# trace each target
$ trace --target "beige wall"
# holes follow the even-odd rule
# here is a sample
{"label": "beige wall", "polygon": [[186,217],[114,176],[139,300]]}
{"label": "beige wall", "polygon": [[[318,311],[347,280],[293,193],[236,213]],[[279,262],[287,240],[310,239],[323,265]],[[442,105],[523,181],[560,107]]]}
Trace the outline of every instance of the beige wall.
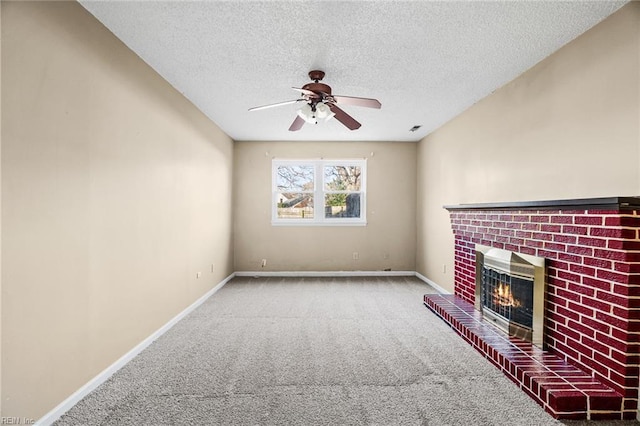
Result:
{"label": "beige wall", "polygon": [[233,151],[230,139],[75,2],[2,2],[2,277],[2,415],[38,419],[232,272],[231,212]]}
{"label": "beige wall", "polygon": [[553,199],[627,195],[640,195],[640,80],[639,53],[640,3],[632,2],[613,15],[530,70],[477,104],[421,141],[418,146],[417,249],[417,271],[449,290],[453,290],[453,241],[448,214],[443,205],[465,203]]}
{"label": "beige wall", "polygon": [[[415,271],[415,237],[416,143],[346,142],[235,142],[234,147],[234,167],[235,271],[345,271],[362,270],[371,271],[387,269]],[[367,227],[293,227],[271,226],[271,170],[272,158],[284,159],[288,158],[301,159],[367,158]],[[263,258],[267,258],[267,267],[262,269],[260,263]],[[353,252],[359,252],[359,260],[353,260]]]}

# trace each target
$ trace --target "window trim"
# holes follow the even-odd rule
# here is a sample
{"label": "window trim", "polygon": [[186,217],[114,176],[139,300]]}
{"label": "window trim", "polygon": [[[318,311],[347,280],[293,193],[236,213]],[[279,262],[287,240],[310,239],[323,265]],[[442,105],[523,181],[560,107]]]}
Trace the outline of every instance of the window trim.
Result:
{"label": "window trim", "polygon": [[[367,226],[366,218],[367,178],[367,160],[362,158],[348,159],[273,159],[272,160],[271,207],[271,226]],[[278,218],[278,196],[279,192],[277,186],[277,174],[278,166],[291,165],[302,166],[309,165],[314,167],[314,188],[313,192],[314,204],[314,219],[286,219]],[[325,218],[324,211],[325,194],[337,193],[333,191],[325,191],[324,186],[324,166],[359,166],[361,170],[360,191],[347,191],[347,193],[360,193],[360,218]]]}

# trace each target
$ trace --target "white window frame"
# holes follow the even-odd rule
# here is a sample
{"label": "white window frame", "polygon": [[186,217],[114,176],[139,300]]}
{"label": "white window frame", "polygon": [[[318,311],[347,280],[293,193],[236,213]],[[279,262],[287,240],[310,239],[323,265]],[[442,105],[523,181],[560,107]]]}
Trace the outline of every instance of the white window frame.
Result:
{"label": "white window frame", "polygon": [[[366,159],[358,159],[272,159],[272,195],[271,199],[272,209],[272,225],[277,226],[366,226],[366,178],[367,172],[366,167],[367,163]],[[313,191],[314,207],[314,217],[310,219],[292,219],[278,218],[279,191],[277,185],[277,173],[278,167],[291,165],[304,166],[314,166],[314,187]],[[343,191],[347,193],[360,192],[360,218],[325,218],[324,205],[326,194],[335,193],[334,191],[325,191],[324,186],[324,166],[359,166],[361,171],[360,182],[360,191]]]}

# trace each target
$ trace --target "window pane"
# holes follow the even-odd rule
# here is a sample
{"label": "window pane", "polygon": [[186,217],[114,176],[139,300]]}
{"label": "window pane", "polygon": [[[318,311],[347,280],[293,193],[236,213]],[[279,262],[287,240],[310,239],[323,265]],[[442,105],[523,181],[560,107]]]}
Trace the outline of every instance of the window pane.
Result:
{"label": "window pane", "polygon": [[278,219],[313,219],[314,215],[313,204],[313,195],[306,193],[280,193],[278,196],[277,215]]}
{"label": "window pane", "polygon": [[330,194],[325,195],[325,218],[360,218],[360,205],[361,195],[357,193],[346,194],[342,193]]}
{"label": "window pane", "polygon": [[314,191],[314,165],[296,165],[286,166],[282,165],[277,167],[277,190],[282,191],[296,192],[301,191]]}
{"label": "window pane", "polygon": [[361,181],[361,170],[360,166],[324,166],[324,186],[326,191],[360,191]]}

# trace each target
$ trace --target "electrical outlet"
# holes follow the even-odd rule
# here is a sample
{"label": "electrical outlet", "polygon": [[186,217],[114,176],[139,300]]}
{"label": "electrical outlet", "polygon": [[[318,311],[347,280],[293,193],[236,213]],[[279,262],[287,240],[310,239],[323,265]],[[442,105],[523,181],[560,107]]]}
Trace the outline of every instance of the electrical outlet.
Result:
{"label": "electrical outlet", "polygon": [[443,264],[442,267],[442,272],[443,274],[446,273],[446,264]]}
{"label": "electrical outlet", "polygon": [[359,253],[357,252],[353,252],[353,260],[358,260],[359,258]]}
{"label": "electrical outlet", "polygon": [[263,268],[266,267],[267,263],[267,259],[262,259],[261,263],[261,267]]}
{"label": "electrical outlet", "polygon": [[383,257],[385,260],[389,259],[389,255],[388,253],[384,253],[383,256]]}
{"label": "electrical outlet", "polygon": [[200,278],[201,276],[201,272],[197,272],[196,274],[196,278]]}
{"label": "electrical outlet", "polygon": [[211,273],[215,272],[215,263],[213,263],[212,262],[211,267],[210,269]]}

